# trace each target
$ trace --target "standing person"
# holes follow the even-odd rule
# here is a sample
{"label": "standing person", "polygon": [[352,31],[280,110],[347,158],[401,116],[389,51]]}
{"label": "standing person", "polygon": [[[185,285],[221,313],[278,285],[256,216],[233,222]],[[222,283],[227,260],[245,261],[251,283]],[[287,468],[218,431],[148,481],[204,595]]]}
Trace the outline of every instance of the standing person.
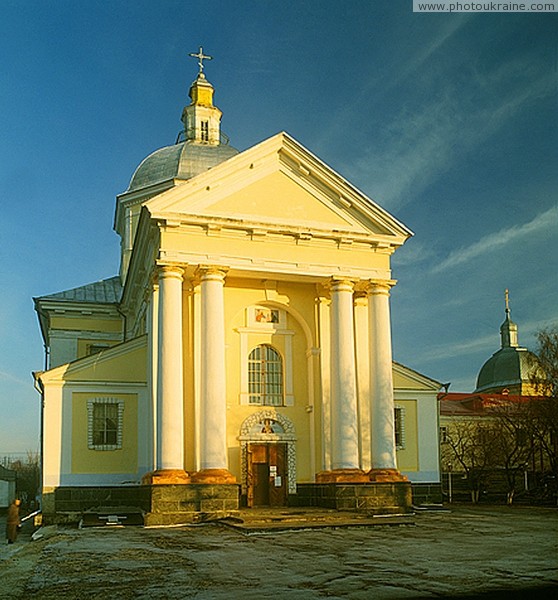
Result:
{"label": "standing person", "polygon": [[6,536],[9,544],[13,543],[17,540],[18,529],[20,525],[19,511],[21,502],[21,500],[17,498],[13,500],[8,509],[7,515],[6,530]]}

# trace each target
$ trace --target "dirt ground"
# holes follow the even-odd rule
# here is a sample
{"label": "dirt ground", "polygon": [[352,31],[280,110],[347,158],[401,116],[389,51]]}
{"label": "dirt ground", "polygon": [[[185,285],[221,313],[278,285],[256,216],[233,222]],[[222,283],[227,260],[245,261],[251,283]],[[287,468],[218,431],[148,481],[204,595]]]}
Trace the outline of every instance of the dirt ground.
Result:
{"label": "dirt ground", "polygon": [[208,599],[292,599],[345,598],[364,599],[470,597],[535,598],[558,598],[558,510],[517,507],[475,507],[461,506],[446,512],[422,512],[417,514],[414,525],[311,529],[243,533],[219,524],[171,528],[45,528],[42,539],[33,542],[28,525],[15,545],[0,545],[0,598],[5,599],[166,599],[185,598]]}

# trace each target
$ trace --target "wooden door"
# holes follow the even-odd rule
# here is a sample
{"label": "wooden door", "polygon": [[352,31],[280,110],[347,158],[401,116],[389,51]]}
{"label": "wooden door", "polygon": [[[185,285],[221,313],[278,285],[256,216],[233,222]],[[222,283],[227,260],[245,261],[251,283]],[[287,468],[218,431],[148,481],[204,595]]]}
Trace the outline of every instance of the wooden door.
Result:
{"label": "wooden door", "polygon": [[285,506],[287,502],[287,474],[286,443],[276,444],[250,444],[248,451],[248,485],[247,494],[248,506],[252,507],[261,506]]}

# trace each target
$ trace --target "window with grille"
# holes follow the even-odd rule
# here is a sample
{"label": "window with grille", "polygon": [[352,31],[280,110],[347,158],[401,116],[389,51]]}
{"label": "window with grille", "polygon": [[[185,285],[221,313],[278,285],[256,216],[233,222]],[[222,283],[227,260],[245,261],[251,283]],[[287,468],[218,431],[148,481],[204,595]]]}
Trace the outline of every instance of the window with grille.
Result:
{"label": "window with grille", "polygon": [[201,121],[201,140],[206,142],[209,141],[209,122],[207,121]]}
{"label": "window with grille", "polygon": [[396,449],[400,450],[405,448],[405,421],[404,419],[405,409],[401,407],[396,406],[394,410],[394,418],[395,440]]}
{"label": "window with grille", "polygon": [[264,344],[253,349],[249,356],[248,363],[249,385],[249,403],[260,405],[279,406],[283,404],[283,370],[282,359],[279,353],[271,346]]}
{"label": "window with grille", "polygon": [[97,398],[88,401],[88,445],[89,449],[100,450],[113,450],[122,448],[122,418],[124,406],[124,401],[113,398]]}

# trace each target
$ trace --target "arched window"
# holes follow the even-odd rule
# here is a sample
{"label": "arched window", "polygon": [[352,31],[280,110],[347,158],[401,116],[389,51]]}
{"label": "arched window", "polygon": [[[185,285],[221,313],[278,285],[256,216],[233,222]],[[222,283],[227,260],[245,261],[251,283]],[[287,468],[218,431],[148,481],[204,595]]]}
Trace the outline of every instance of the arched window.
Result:
{"label": "arched window", "polygon": [[259,405],[278,406],[283,405],[283,368],[282,359],[279,353],[271,346],[266,344],[262,344],[253,349],[250,353],[248,360],[249,390],[249,403]]}

